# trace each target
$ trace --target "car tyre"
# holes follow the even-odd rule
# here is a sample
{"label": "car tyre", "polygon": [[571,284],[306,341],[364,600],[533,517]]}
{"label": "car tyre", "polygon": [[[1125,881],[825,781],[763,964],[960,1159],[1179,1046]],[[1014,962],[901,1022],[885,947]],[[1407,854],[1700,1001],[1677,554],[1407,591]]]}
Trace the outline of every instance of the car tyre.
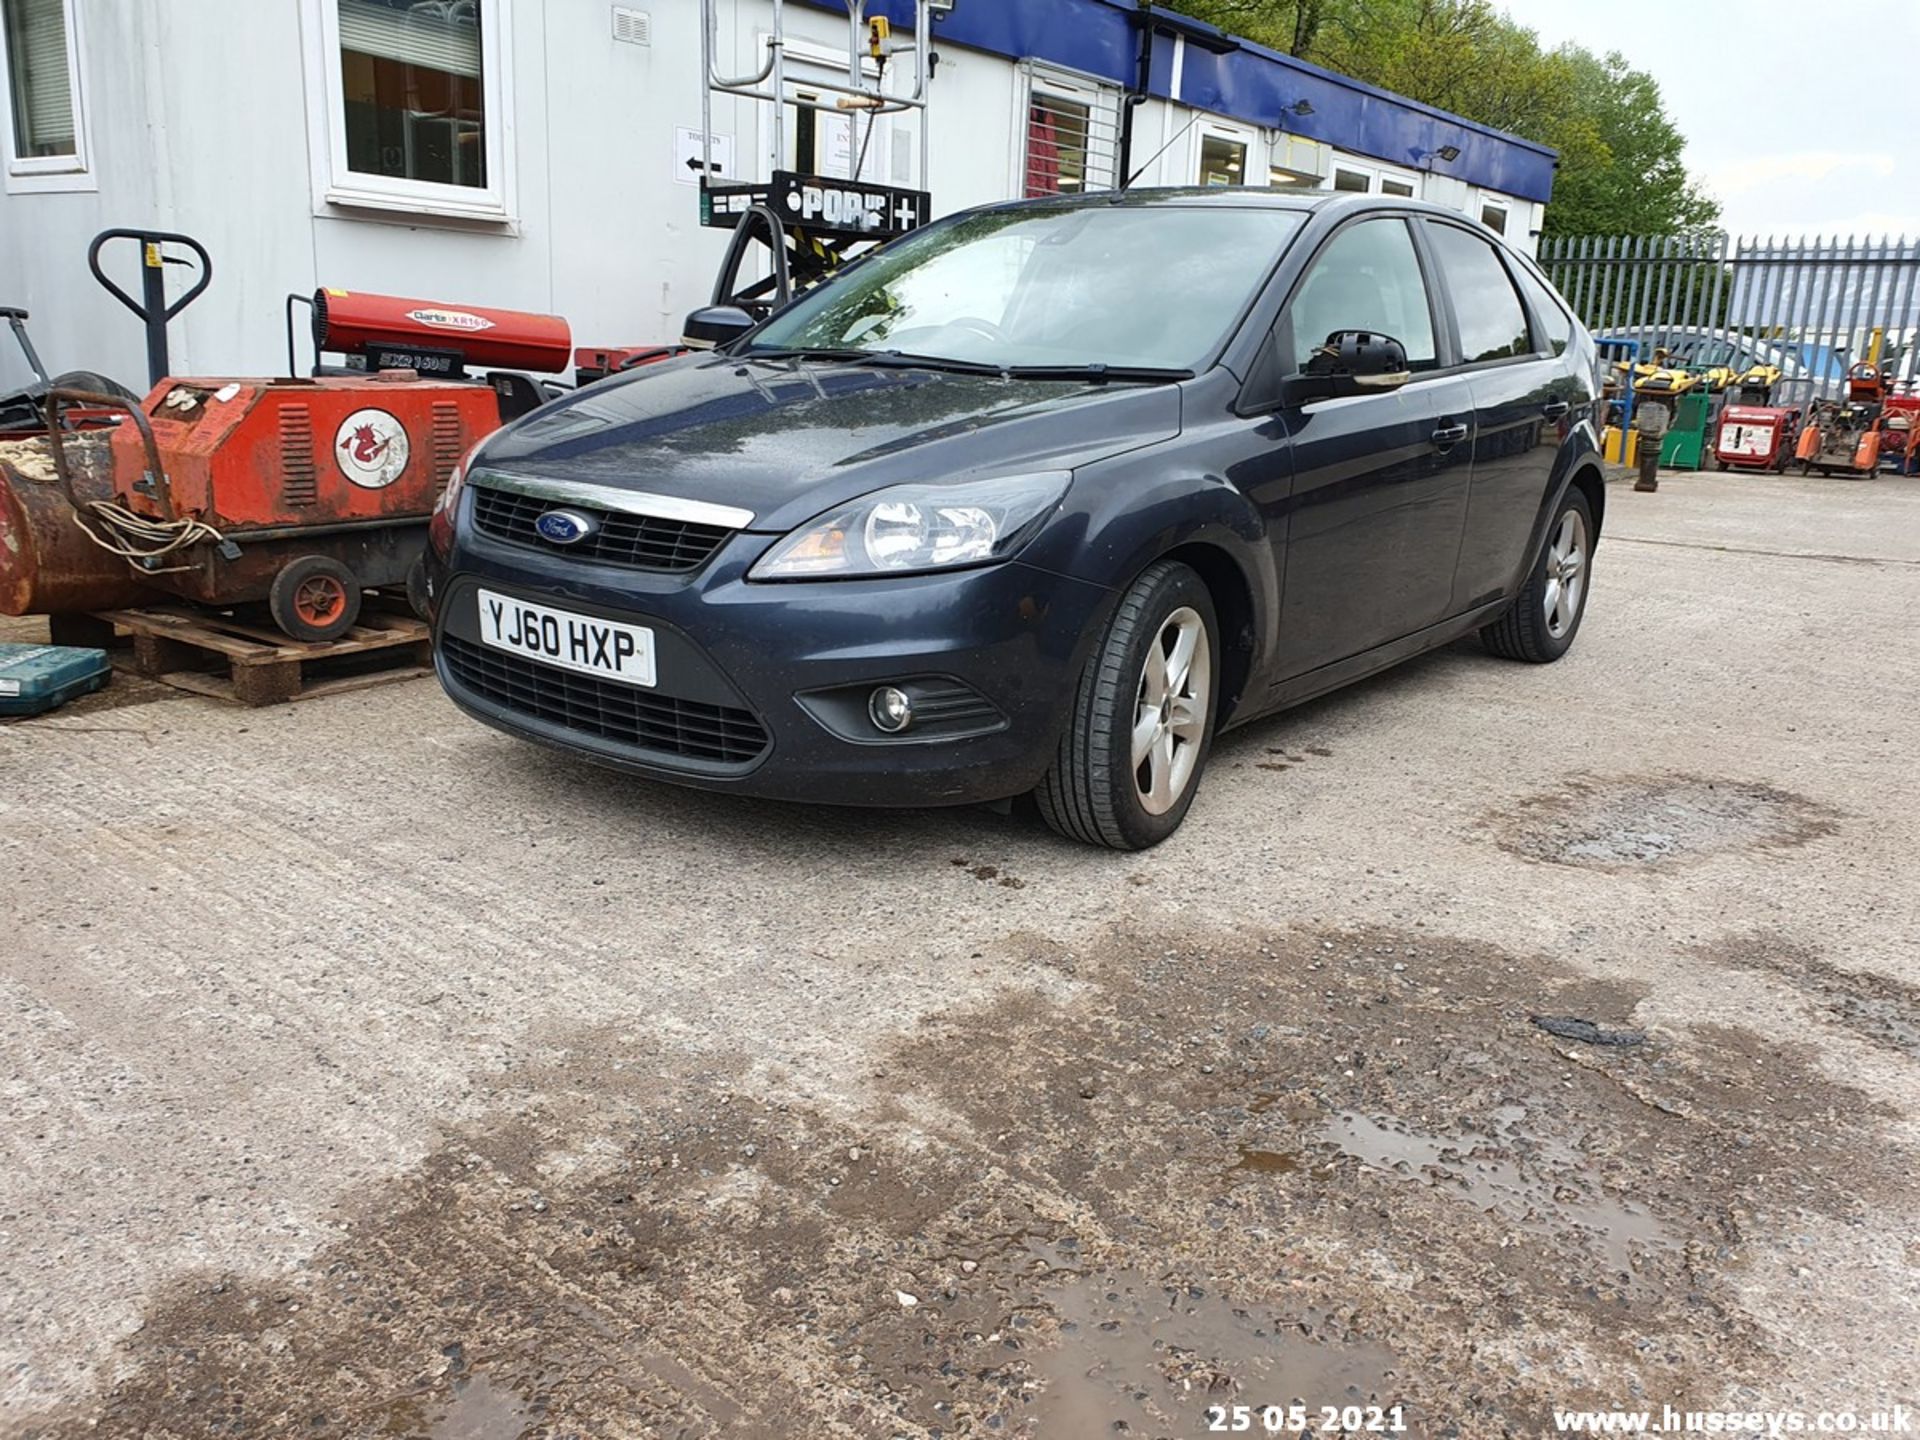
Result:
{"label": "car tyre", "polygon": [[1124,593],[1080,677],[1071,715],[1051,766],[1034,795],[1044,820],[1057,833],[1091,844],[1122,850],[1141,850],[1162,842],[1180,825],[1198,790],[1213,738],[1220,657],[1217,617],[1209,590],[1197,572],[1179,562],[1161,561],[1147,568]]}
{"label": "car tyre", "polygon": [[1577,635],[1588,596],[1596,536],[1589,502],[1579,489],[1570,489],[1549,525],[1545,541],[1528,578],[1508,610],[1479,632],[1485,649],[1500,657],[1534,663],[1552,663],[1566,653]]}

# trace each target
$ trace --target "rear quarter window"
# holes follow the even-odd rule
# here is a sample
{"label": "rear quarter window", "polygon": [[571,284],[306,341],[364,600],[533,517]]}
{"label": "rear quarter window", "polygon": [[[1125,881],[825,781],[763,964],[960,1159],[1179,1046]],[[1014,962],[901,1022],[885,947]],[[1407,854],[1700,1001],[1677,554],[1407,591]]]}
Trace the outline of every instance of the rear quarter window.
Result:
{"label": "rear quarter window", "polygon": [[1573,325],[1572,319],[1555,293],[1523,263],[1514,265],[1520,284],[1543,331],[1539,339],[1545,343],[1535,347],[1546,349],[1556,356],[1563,354],[1570,343]]}
{"label": "rear quarter window", "polygon": [[1429,223],[1427,229],[1439,267],[1442,286],[1451,297],[1458,326],[1462,362],[1473,364],[1532,354],[1527,320],[1518,295],[1504,265],[1492,244],[1455,225]]}

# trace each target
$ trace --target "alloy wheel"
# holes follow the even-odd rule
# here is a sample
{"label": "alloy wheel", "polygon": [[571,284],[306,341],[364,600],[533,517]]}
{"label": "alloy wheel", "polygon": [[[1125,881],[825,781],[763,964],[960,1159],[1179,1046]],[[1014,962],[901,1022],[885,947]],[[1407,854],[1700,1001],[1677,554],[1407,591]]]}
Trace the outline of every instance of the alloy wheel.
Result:
{"label": "alloy wheel", "polygon": [[1138,687],[1131,751],[1136,789],[1143,808],[1151,815],[1162,815],[1174,807],[1191,783],[1199,760],[1208,716],[1212,670],[1206,625],[1198,611],[1184,605],[1168,614],[1149,646]]}
{"label": "alloy wheel", "polygon": [[1546,561],[1546,583],[1543,600],[1543,608],[1548,632],[1555,640],[1565,636],[1579,617],[1588,557],[1587,525],[1578,510],[1570,508],[1563,515],[1549,543]]}

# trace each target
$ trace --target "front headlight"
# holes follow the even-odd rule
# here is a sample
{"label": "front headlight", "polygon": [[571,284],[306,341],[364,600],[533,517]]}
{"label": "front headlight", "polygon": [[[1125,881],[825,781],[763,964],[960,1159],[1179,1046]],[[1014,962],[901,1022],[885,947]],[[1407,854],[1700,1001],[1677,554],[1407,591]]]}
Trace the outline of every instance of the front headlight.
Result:
{"label": "front headlight", "polygon": [[914,573],[1007,559],[1027,541],[1064,495],[1071,477],[1067,471],[1047,471],[950,484],[906,484],[879,491],[815,519],[777,543],[750,571],[749,579],[839,578]]}

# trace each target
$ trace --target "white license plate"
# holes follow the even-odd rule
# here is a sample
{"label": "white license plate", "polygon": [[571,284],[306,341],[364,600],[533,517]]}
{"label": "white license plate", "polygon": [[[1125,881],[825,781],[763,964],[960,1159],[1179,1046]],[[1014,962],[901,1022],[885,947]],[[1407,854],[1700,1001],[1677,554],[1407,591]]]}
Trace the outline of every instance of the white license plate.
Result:
{"label": "white license plate", "polygon": [[482,589],[477,590],[480,636],[485,645],[551,665],[613,681],[650,688],[656,684],[654,636],[650,628],[568,612]]}

